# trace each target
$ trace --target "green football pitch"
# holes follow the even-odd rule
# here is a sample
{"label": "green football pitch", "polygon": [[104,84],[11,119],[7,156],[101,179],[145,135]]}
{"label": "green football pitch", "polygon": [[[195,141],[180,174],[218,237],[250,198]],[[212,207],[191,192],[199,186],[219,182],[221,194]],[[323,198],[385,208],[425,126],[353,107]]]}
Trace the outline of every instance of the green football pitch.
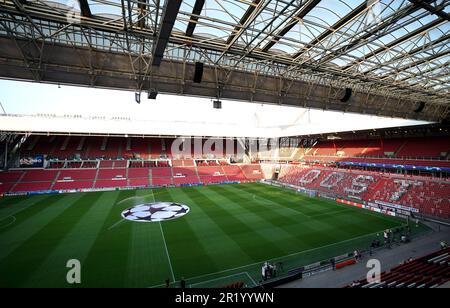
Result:
{"label": "green football pitch", "polygon": [[[350,252],[357,248],[366,250],[378,232],[403,225],[404,221],[327,200],[307,197],[293,191],[258,183],[250,184],[131,190],[66,194],[5,197],[0,199],[0,287],[162,287],[166,279],[170,279],[173,286],[178,286],[182,277],[190,287],[220,287],[236,281],[244,281],[249,287],[260,282],[262,262],[269,261],[278,265],[281,272]],[[122,210],[138,205],[155,201],[177,202],[189,206],[191,212],[177,219],[160,222],[134,222],[121,219]],[[67,262],[71,259],[78,259],[81,265],[81,285],[71,285],[66,282]]]}

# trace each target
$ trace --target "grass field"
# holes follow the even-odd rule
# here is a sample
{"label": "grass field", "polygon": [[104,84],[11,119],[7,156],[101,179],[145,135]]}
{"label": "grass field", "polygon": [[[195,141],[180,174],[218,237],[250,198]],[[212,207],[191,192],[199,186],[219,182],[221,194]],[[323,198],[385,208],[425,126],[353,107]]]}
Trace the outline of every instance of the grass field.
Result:
{"label": "grass field", "polygon": [[[284,270],[322,260],[361,248],[367,248],[377,232],[401,225],[404,221],[322,199],[312,199],[292,191],[261,184],[242,184],[200,187],[168,188],[70,194],[5,197],[0,200],[0,287],[71,287],[66,281],[66,262],[70,259],[78,259],[81,263],[81,287],[161,287],[165,280],[178,281],[183,277],[192,287],[207,287],[222,286],[234,281],[245,281],[249,286],[259,282],[262,261],[283,262]],[[189,206],[191,211],[183,217],[170,221],[142,223],[122,220],[120,213],[131,206],[155,200],[179,202]]]}

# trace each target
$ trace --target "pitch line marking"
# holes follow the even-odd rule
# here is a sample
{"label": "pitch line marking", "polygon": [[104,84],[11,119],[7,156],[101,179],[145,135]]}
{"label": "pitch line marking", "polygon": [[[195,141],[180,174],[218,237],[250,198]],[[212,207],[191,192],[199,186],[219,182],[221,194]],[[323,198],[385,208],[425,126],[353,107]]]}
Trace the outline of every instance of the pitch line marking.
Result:
{"label": "pitch line marking", "polygon": [[[140,200],[140,202],[144,202],[144,198],[145,196],[149,196],[150,194],[146,194],[148,195],[140,196],[136,196],[127,198],[122,200],[115,204],[117,204],[118,205],[126,201],[133,200]],[[110,230],[121,224],[121,223],[125,221],[125,219],[122,219],[120,220],[108,228],[107,230]],[[153,192],[153,190],[151,190],[151,194],[154,203],[155,202],[156,202]]]}
{"label": "pitch line marking", "polygon": [[171,273],[173,282],[175,283],[175,277],[173,269],[172,264],[168,250],[166,242],[164,233],[161,222],[159,222],[161,232],[164,242],[165,249],[169,263]]}
{"label": "pitch line marking", "polygon": [[21,209],[14,212],[13,213],[2,218],[0,218],[0,221],[4,220],[12,216],[14,216],[23,211],[29,208],[35,204],[31,204],[29,205],[28,205]]}
{"label": "pitch line marking", "polygon": [[248,272],[245,272],[245,273],[250,279],[251,280],[255,287],[259,285],[256,283],[256,282]]}
{"label": "pitch line marking", "polygon": [[249,276],[251,280],[253,281],[253,280],[248,274],[247,272],[239,272],[241,273],[232,274],[227,276],[223,276],[200,282],[188,285],[192,288],[192,287],[196,285],[203,284],[204,284],[215,281],[227,278],[236,276],[243,275],[243,274]]}
{"label": "pitch line marking", "polygon": [[1,221],[3,221],[7,219],[8,218],[12,217],[14,219],[11,222],[3,226],[0,226],[0,230],[1,229],[5,228],[15,223],[17,219],[16,218],[15,216],[11,215],[5,218],[0,220]]}
{"label": "pitch line marking", "polygon": [[151,195],[154,203],[155,202],[156,202],[155,196],[153,192],[153,189],[149,190],[151,191]]}
{"label": "pitch line marking", "polygon": [[[370,216],[378,217],[386,221],[391,222],[388,218],[384,215],[380,213],[375,213],[365,210],[367,211],[361,212],[363,213]],[[339,207],[341,207],[348,210],[352,210],[352,209],[356,210],[358,209],[349,205],[340,203],[336,201],[334,201],[335,205]],[[309,216],[300,211],[299,211],[292,209],[308,217],[309,218],[315,218],[313,217],[329,214],[327,213]],[[293,190],[285,188],[278,188],[284,191],[286,191],[292,194],[296,193]],[[376,215],[376,214],[380,214],[381,215]]]}
{"label": "pitch line marking", "polygon": [[[164,243],[165,250],[167,257],[170,269],[173,282],[174,284],[176,281],[175,277],[171,260],[167,245],[164,233],[161,222],[159,222],[159,224],[160,228]],[[155,195],[154,197],[153,189],[150,189],[152,197],[154,203],[155,201],[156,203]]]}
{"label": "pitch line marking", "polygon": [[125,202],[132,200],[138,200],[138,202],[142,202],[144,201],[144,197],[142,196],[132,196],[134,197],[129,197],[122,200],[116,203],[118,205],[119,205]]}
{"label": "pitch line marking", "polygon": [[348,212],[348,211],[352,209],[350,208],[344,208],[344,209],[337,211],[332,211],[325,213],[317,214],[309,216],[312,218],[318,217],[325,216],[332,214],[336,214]]}
{"label": "pitch line marking", "polygon": [[[359,239],[360,238],[371,236],[384,231],[386,229],[383,229],[378,231],[370,233],[356,237],[345,240],[314,248],[308,250],[292,253],[284,256],[276,257],[265,261],[273,261],[305,253],[340,244]],[[197,276],[190,278],[186,280],[193,280],[209,276],[223,273],[236,270],[253,266],[264,263],[264,261],[260,261],[254,263],[241,266],[216,272]],[[165,284],[161,284],[159,285],[152,286],[149,288],[153,288],[157,287],[162,286]]]}
{"label": "pitch line marking", "polygon": [[126,220],[124,219],[122,219],[120,220],[108,228],[107,230],[111,230],[112,229],[120,224]]}
{"label": "pitch line marking", "polygon": [[[254,194],[251,195],[253,195],[253,200],[259,201],[257,200],[260,199],[262,203],[262,205],[263,205],[273,208],[273,206],[271,207],[269,204],[275,205],[280,207],[282,209],[288,210],[292,212],[294,212],[308,218],[309,219],[313,218],[312,217],[306,214],[301,211],[279,203],[275,201],[270,200],[259,196],[257,196]],[[235,189],[242,193],[247,194],[247,195],[251,193],[242,189]]]}

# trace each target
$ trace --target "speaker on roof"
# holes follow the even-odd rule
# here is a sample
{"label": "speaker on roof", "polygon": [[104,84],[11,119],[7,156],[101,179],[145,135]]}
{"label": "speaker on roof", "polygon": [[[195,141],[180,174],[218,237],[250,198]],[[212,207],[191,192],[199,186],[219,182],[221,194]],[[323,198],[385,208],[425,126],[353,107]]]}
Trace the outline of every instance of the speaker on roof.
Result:
{"label": "speaker on roof", "polygon": [[193,79],[194,83],[201,83],[202,81],[203,74],[203,70],[204,64],[201,62],[196,62],[195,65],[195,70],[194,77]]}
{"label": "speaker on roof", "polygon": [[425,107],[425,102],[420,102],[419,106],[414,110],[415,113],[419,113],[422,112]]}
{"label": "speaker on roof", "polygon": [[347,88],[345,89],[345,93],[344,95],[340,101],[343,102],[348,102],[352,94],[352,90],[351,88]]}
{"label": "speaker on roof", "polygon": [[135,99],[136,103],[140,104],[141,100],[141,93],[139,92],[135,92]]}
{"label": "speaker on roof", "polygon": [[154,90],[156,89],[151,89],[150,91],[149,89],[148,95],[148,99],[154,99],[152,100],[156,99],[157,95],[158,95],[158,91]]}

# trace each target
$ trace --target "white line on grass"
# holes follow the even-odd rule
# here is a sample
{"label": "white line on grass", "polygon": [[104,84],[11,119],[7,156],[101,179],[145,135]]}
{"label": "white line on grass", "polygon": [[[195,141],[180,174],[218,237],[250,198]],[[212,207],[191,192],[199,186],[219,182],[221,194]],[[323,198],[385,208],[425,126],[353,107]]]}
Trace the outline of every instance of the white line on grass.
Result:
{"label": "white line on grass", "polygon": [[1,219],[0,221],[2,221],[6,220],[6,218],[12,217],[13,219],[11,222],[3,226],[0,226],[0,230],[1,229],[5,228],[15,223],[16,219],[16,217],[11,215],[11,216],[6,217],[5,219]]}
{"label": "white line on grass", "polygon": [[[274,201],[258,196],[257,197],[254,193],[253,195],[253,200],[255,200],[259,202],[259,204],[265,205],[271,207],[269,204],[275,205],[280,207],[280,208],[285,210],[289,210],[294,213],[299,214],[310,219],[311,219],[311,216],[308,215],[297,209],[291,208],[291,207],[280,204],[278,202]],[[248,192],[244,190],[236,189],[239,192],[241,192],[245,194],[252,194],[251,193]],[[257,200],[259,199],[260,201]]]}
{"label": "white line on grass", "polygon": [[[160,228],[164,243],[165,250],[167,257],[170,269],[173,282],[174,284],[176,281],[175,277],[171,260],[167,245],[165,238],[165,237],[161,222],[159,222],[159,224]],[[156,202],[156,200],[152,189],[150,189],[153,201],[154,202]]]}
{"label": "white line on grass", "polygon": [[13,213],[2,218],[0,218],[0,221],[2,221],[12,216],[14,216],[23,211],[29,208],[35,204],[31,204],[27,206],[26,206],[23,208],[14,212]]}
{"label": "white line on grass", "polygon": [[245,273],[250,279],[254,285],[256,287],[258,284],[256,282],[251,276],[248,272],[245,272]]}
{"label": "white line on grass", "polygon": [[[143,202],[145,201],[144,197],[150,195],[149,193],[148,195],[142,196],[136,196],[127,198],[122,200],[115,204],[117,204],[118,205],[124,202],[132,200],[138,200],[138,202]],[[108,228],[107,230],[111,230],[112,229],[120,224],[126,220],[124,219],[122,219],[120,220]],[[154,203],[155,202],[156,202],[153,192],[153,190],[151,190],[151,195]]]}
{"label": "white line on grass", "polygon": [[[365,237],[371,236],[378,233],[383,232],[385,229],[382,230],[370,233],[356,237],[345,240],[314,248],[289,254],[284,256],[277,257],[267,260],[266,261],[273,261],[285,258],[310,252],[340,244],[359,239]],[[261,264],[265,261],[259,261],[260,262],[257,262],[241,266],[216,272],[202,275],[193,277],[188,279],[188,280],[192,280],[199,279],[205,277],[223,273],[227,272],[241,269],[257,265],[257,264]],[[149,288],[153,288],[158,287],[163,285],[165,284],[159,284],[161,285],[156,285]]]}
{"label": "white line on grass", "polygon": [[[384,214],[370,211],[370,210],[365,209],[345,204],[340,203],[336,201],[337,205],[337,206],[348,209],[351,209],[357,212],[370,216],[376,217],[381,219],[382,220],[393,223],[392,222],[392,218],[395,218],[390,216],[388,217]],[[404,224],[402,223],[401,225],[403,226]]]}
{"label": "white line on grass", "polygon": [[156,202],[155,195],[154,197],[153,189],[150,190],[153,201],[154,202]]}
{"label": "white line on grass", "polygon": [[223,276],[216,278],[204,281],[198,282],[199,283],[190,284],[190,288],[191,287],[202,284],[207,284],[207,283],[219,280],[224,279],[231,277],[233,277],[241,275],[245,275],[249,276],[251,280],[253,280],[248,274],[247,272],[239,272],[241,273],[232,274],[227,276]]}
{"label": "white line on grass", "polygon": [[120,224],[126,220],[122,218],[122,219],[117,222],[108,228],[107,230],[111,230],[112,229]]}
{"label": "white line on grass", "polygon": [[159,222],[161,233],[163,237],[165,249],[169,263],[171,273],[173,282],[175,283],[175,277],[173,269],[172,264],[168,250],[164,234],[161,222]]}
{"label": "white line on grass", "polygon": [[117,203],[117,205],[119,205],[125,202],[133,200],[138,200],[138,202],[143,202],[144,200],[145,199],[141,196],[132,196],[134,197],[129,197],[122,200]]}
{"label": "white line on grass", "polygon": [[310,217],[312,218],[324,216],[335,214],[348,212],[348,211],[352,209],[350,208],[345,208],[342,210],[336,211],[332,211],[324,213],[312,215]]}

